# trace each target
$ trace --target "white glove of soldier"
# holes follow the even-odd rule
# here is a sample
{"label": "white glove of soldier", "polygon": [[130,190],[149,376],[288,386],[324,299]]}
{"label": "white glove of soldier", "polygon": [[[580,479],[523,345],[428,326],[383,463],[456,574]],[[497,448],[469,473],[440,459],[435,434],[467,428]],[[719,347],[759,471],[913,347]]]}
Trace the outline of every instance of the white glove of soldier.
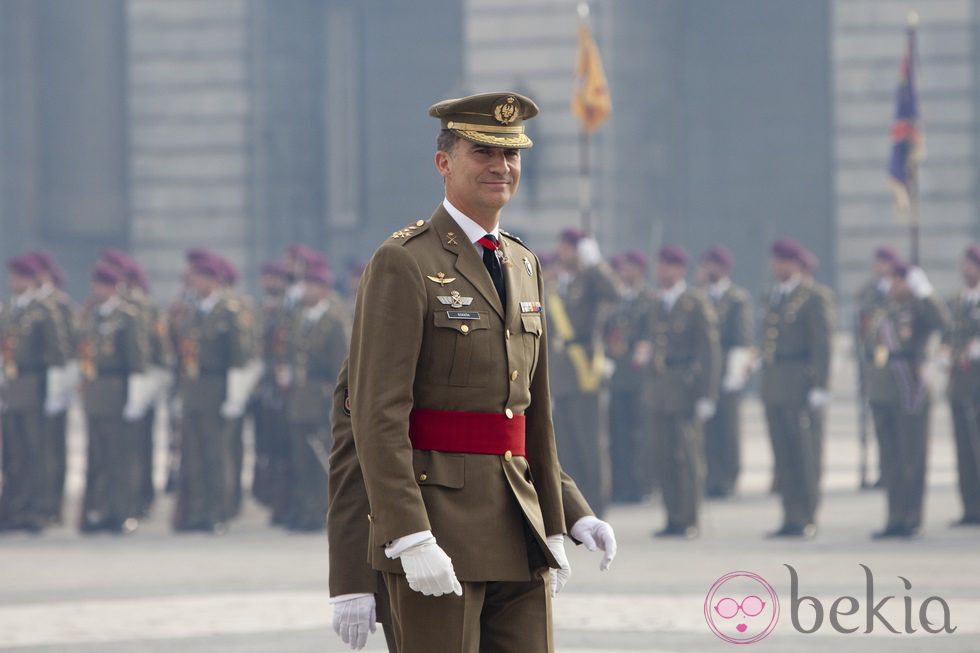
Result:
{"label": "white glove of soldier", "polygon": [[65,390],[67,383],[66,371],[64,367],[48,367],[46,374],[46,394],[44,404],[44,414],[49,417],[59,414],[65,411],[68,406],[67,396]]}
{"label": "white glove of soldier", "polygon": [[748,347],[734,347],[728,352],[726,371],[725,377],[722,382],[722,390],[729,393],[738,392],[743,389],[752,371],[753,359],[753,355],[751,351]]}
{"label": "white glove of soldier", "polygon": [[123,409],[123,418],[128,421],[137,421],[143,418],[146,414],[154,398],[155,389],[153,379],[147,374],[130,374],[127,380],[127,402]]}
{"label": "white glove of soldier", "polygon": [[593,238],[587,237],[581,239],[577,246],[577,251],[580,263],[585,267],[593,267],[601,262],[602,258],[598,242]]}
{"label": "white glove of soldier", "polygon": [[362,594],[349,594],[331,598],[330,602],[333,606],[333,618],[332,623],[334,632],[346,643],[350,645],[351,649],[358,650],[364,648],[369,634],[376,631],[376,600],[374,594],[370,593]]}
{"label": "white glove of soldier", "polygon": [[808,395],[808,404],[811,409],[820,409],[827,405],[829,401],[829,394],[825,389],[819,388],[812,388]]}
{"label": "white glove of soldier", "polygon": [[921,268],[917,267],[911,267],[906,276],[906,282],[916,298],[923,299],[928,297],[933,294],[934,288]]}
{"label": "white glove of soldier", "polygon": [[580,542],[590,551],[602,550],[604,554],[600,563],[600,570],[604,571],[609,568],[617,553],[617,543],[613,529],[610,524],[593,516],[585,516],[576,521],[570,531],[571,536]]}
{"label": "white glove of soldier", "polygon": [[696,418],[702,422],[709,420],[713,417],[716,411],[716,406],[715,402],[707,398],[701,398],[696,401],[695,410]]}
{"label": "white glove of soldier", "polygon": [[553,598],[559,593],[566,583],[571,574],[571,570],[564,547],[564,534],[549,535],[546,540],[547,545],[550,551],[561,567],[557,569],[550,569],[550,576],[551,594]]}
{"label": "white glove of soldier", "polygon": [[457,578],[450,558],[438,545],[434,536],[430,536],[398,553],[392,553],[390,545],[385,553],[391,559],[400,559],[410,588],[427,596],[439,596],[452,593],[462,597],[462,588]]}
{"label": "white glove of soldier", "polygon": [[652,358],[653,348],[652,343],[648,341],[640,341],[635,344],[633,353],[632,362],[634,367],[643,367],[647,366]]}
{"label": "white glove of soldier", "polygon": [[967,355],[970,360],[980,360],[980,338],[973,338],[967,347]]}

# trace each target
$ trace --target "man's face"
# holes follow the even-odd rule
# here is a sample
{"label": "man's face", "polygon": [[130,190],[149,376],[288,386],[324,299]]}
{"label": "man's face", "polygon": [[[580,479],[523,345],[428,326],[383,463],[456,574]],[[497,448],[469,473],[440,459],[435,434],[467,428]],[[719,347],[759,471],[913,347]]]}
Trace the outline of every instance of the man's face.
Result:
{"label": "man's face", "polygon": [[878,257],[874,257],[872,264],[872,269],[873,273],[877,279],[884,279],[892,274],[892,264],[888,261]]}
{"label": "man's face", "polygon": [[644,281],[645,276],[645,272],[643,268],[631,262],[626,261],[622,264],[619,271],[619,275],[623,282],[629,286],[632,287],[639,285]]}
{"label": "man's face", "polygon": [[566,241],[563,240],[559,241],[556,251],[558,259],[562,266],[569,269],[574,269],[578,264],[578,251],[576,246]]}
{"label": "man's face", "polygon": [[109,300],[115,293],[115,286],[99,282],[93,282],[91,286],[91,294],[96,303],[102,304]]}
{"label": "man's face", "polygon": [[260,283],[263,293],[267,296],[274,297],[278,297],[284,294],[286,289],[286,280],[278,275],[264,274],[260,278]]}
{"label": "man's face", "polygon": [[656,265],[656,269],[655,273],[657,280],[659,286],[664,289],[668,289],[672,287],[684,277],[685,267],[675,264],[658,261]]}
{"label": "man's face", "polygon": [[326,286],[308,281],[304,283],[304,289],[302,301],[305,306],[310,307],[314,306],[323,299],[326,298],[327,292]]}
{"label": "man's face", "polygon": [[486,146],[459,139],[450,152],[437,151],[435,157],[436,166],[445,181],[447,199],[465,213],[479,214],[489,212],[496,213],[510,200],[518,188],[521,169],[521,156],[519,150]]}
{"label": "man's face", "polygon": [[725,270],[717,263],[713,261],[706,261],[702,263],[702,268],[705,279],[711,284],[715,284],[726,276]]}
{"label": "man's face", "polygon": [[906,299],[912,297],[912,292],[907,280],[905,277],[896,274],[892,278],[888,293],[892,298],[900,300]]}
{"label": "man's face", "polygon": [[970,259],[964,259],[961,265],[961,272],[964,282],[971,288],[975,287],[980,281],[980,265],[978,265]]}
{"label": "man's face", "polygon": [[203,299],[207,297],[219,287],[219,281],[210,276],[196,272],[192,272],[189,277],[191,284],[191,288],[198,297]]}
{"label": "man's face", "polygon": [[34,286],[34,282],[32,278],[12,272],[9,275],[8,284],[11,294],[16,295],[20,295],[29,290]]}
{"label": "man's face", "polygon": [[788,259],[777,257],[771,258],[771,271],[774,279],[780,283],[785,282],[791,279],[793,275],[799,273],[799,266],[795,261]]}

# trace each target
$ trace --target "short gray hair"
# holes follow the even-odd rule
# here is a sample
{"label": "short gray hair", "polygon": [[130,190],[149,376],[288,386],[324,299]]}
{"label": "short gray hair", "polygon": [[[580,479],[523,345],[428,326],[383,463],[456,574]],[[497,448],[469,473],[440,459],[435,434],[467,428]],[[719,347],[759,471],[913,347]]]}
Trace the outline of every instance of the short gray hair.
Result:
{"label": "short gray hair", "polygon": [[460,139],[462,138],[454,131],[449,129],[442,129],[438,135],[436,144],[438,151],[442,151],[447,153],[451,153]]}

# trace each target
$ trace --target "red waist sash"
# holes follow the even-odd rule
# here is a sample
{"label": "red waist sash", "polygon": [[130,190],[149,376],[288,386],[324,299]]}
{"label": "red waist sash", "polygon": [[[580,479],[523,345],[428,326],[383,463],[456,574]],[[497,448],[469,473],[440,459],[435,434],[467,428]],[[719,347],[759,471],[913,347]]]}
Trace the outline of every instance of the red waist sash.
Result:
{"label": "red waist sash", "polygon": [[525,416],[515,414],[511,419],[502,413],[494,413],[414,409],[410,416],[409,434],[413,448],[446,452],[503,455],[509,451],[512,455],[525,456]]}

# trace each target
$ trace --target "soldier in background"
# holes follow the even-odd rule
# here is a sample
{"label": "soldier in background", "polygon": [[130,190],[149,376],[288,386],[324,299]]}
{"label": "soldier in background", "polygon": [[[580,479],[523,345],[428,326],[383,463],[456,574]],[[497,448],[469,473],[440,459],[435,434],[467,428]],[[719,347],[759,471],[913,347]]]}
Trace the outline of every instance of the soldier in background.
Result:
{"label": "soldier in background", "polygon": [[261,341],[260,347],[264,370],[258,386],[253,406],[255,430],[255,462],[252,491],[256,499],[271,510],[273,524],[280,525],[285,523],[288,507],[289,477],[289,442],[285,412],[285,400],[288,387],[288,336],[295,312],[285,306],[285,294],[289,284],[288,272],[281,262],[268,262],[262,268],[260,278],[262,297],[259,308]]}
{"label": "soldier in background", "polygon": [[349,324],[347,313],[332,290],[332,276],[326,267],[306,269],[301,314],[294,322],[289,344],[291,380],[287,397],[291,492],[287,528],[296,531],[322,531],[326,525],[327,501],[327,470],[330,445],[330,401],[338,373],[347,355]]}
{"label": "soldier in background", "polygon": [[936,298],[932,287],[922,270],[896,263],[886,302],[872,312],[867,329],[866,346],[873,356],[866,377],[868,399],[873,411],[875,429],[881,449],[881,459],[887,493],[887,521],[884,529],[873,534],[873,538],[916,537],[921,530],[925,487],[927,448],[929,431],[930,397],[922,370],[930,334],[944,328],[948,320],[945,306]]}
{"label": "soldier in background", "polygon": [[247,397],[233,396],[230,371],[245,364],[247,355],[246,335],[240,322],[241,303],[221,293],[223,268],[214,258],[205,255],[191,265],[188,278],[194,301],[177,326],[179,361],[179,392],[182,408],[179,488],[175,526],[178,531],[222,532],[228,513],[228,500],[232,471],[229,431],[225,421],[226,407],[243,410]]}
{"label": "soldier in background", "polygon": [[717,318],[708,298],[698,290],[688,288],[685,277],[689,255],[680,247],[668,245],[659,250],[655,274],[659,290],[648,317],[645,337],[636,348],[635,363],[647,369],[644,396],[651,419],[650,435],[653,439],[652,453],[667,515],[667,524],[654,536],[692,538],[699,535],[699,512],[704,481],[703,440],[702,425],[715,413],[718,388],[719,352]]}
{"label": "soldier in background", "polygon": [[603,515],[608,500],[609,474],[604,412],[599,398],[605,367],[605,359],[601,338],[605,311],[619,300],[619,291],[611,270],[602,260],[596,241],[578,229],[566,229],[561,233],[557,251],[560,267],[557,284],[548,289],[546,301],[549,309],[545,314],[551,336],[552,356],[550,362],[551,392],[557,448],[563,467],[577,482],[583,494],[599,516]]}
{"label": "soldier in background", "polygon": [[960,292],[949,300],[949,309],[952,316],[951,326],[945,338],[949,351],[950,366],[948,392],[952,413],[957,455],[958,483],[964,514],[953,526],[980,526],[980,245],[973,244],[966,249],[960,266],[964,285]]}
{"label": "soldier in background", "polygon": [[140,509],[139,425],[153,396],[145,370],[147,360],[140,309],[122,298],[117,290],[124,280],[115,269],[100,262],[93,271],[90,305],[80,344],[83,400],[86,415],[88,439],[86,484],[80,527],[83,534],[104,531],[128,534],[137,528],[136,515]]}
{"label": "soldier in background", "polygon": [[740,471],[740,407],[743,391],[751,366],[751,348],[753,329],[752,300],[748,291],[732,282],[731,275],[733,260],[731,253],[726,247],[718,245],[706,251],[702,258],[700,272],[704,279],[704,289],[711,301],[718,318],[720,353],[720,374],[721,384],[716,414],[705,422],[706,492],[708,497],[719,498],[733,496]]}
{"label": "soldier in background", "polygon": [[616,268],[623,290],[621,300],[609,317],[605,330],[605,344],[606,356],[613,361],[615,367],[610,381],[609,400],[609,424],[612,479],[612,502],[637,503],[654,488],[654,475],[648,465],[643,464],[642,448],[646,443],[641,433],[644,424],[641,400],[642,370],[633,363],[635,345],[643,338],[652,301],[646,278],[649,265],[648,258],[642,252],[631,250],[618,257]]}
{"label": "soldier in background", "polygon": [[[860,399],[861,405],[860,426],[862,430],[866,428],[867,396],[866,380],[873,353],[865,346],[870,335],[869,331],[872,317],[887,303],[894,267],[902,262],[901,258],[895,250],[887,246],[880,246],[874,252],[871,264],[872,276],[859,290],[855,298],[856,311],[854,326],[855,357],[857,361]],[[880,487],[884,480],[881,451],[882,443],[878,440],[879,475],[874,487]]]}
{"label": "soldier in background", "polygon": [[782,526],[769,535],[773,537],[812,537],[816,532],[815,519],[819,496],[820,446],[819,435],[812,422],[813,411],[822,411],[827,403],[831,353],[832,315],[828,314],[828,307],[810,282],[804,279],[805,250],[793,240],[778,240],[771,248],[771,267],[775,283],[768,296],[762,352],[761,397],[765,406],[768,429],[773,449],[784,516]]}
{"label": "soldier in background", "polygon": [[36,299],[49,305],[66,340],[67,346],[67,360],[64,366],[49,368],[46,381],[48,386],[47,399],[44,407],[43,428],[44,438],[43,449],[47,460],[45,467],[47,478],[43,502],[47,520],[58,525],[63,521],[64,490],[67,461],[66,439],[68,425],[67,412],[76,392],[78,383],[78,366],[75,353],[77,348],[77,327],[74,307],[70,298],[63,290],[64,273],[50,254],[42,250],[36,250],[25,255],[35,263],[39,272]]}
{"label": "soldier in background", "polygon": [[42,417],[45,403],[50,401],[46,380],[49,369],[66,365],[68,344],[54,309],[35,297],[40,271],[36,263],[25,257],[11,259],[8,264],[10,300],[0,316],[0,363],[2,367],[2,429],[3,439],[2,460],[3,484],[0,496],[0,531],[23,530],[38,532],[49,522],[50,511],[44,500],[49,494]]}

